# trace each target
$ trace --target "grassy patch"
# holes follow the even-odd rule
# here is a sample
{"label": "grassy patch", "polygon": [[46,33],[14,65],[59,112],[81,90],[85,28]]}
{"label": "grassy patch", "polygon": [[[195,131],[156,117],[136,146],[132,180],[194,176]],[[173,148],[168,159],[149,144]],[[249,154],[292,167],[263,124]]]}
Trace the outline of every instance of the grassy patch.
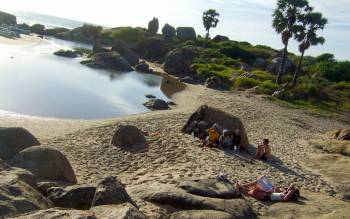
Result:
{"label": "grassy patch", "polygon": [[259,85],[260,82],[252,78],[240,77],[239,77],[235,80],[234,87],[239,88],[243,88],[247,89],[252,88],[258,85]]}
{"label": "grassy patch", "polygon": [[225,66],[224,65],[214,64],[195,64],[195,68],[197,69],[197,73],[203,75],[210,77],[212,76],[216,76],[222,79],[227,80],[231,78],[233,71],[233,69]]}
{"label": "grassy patch", "polygon": [[265,81],[259,84],[257,91],[260,94],[265,94],[270,95],[274,93],[275,91],[279,89],[279,85],[269,80]]}

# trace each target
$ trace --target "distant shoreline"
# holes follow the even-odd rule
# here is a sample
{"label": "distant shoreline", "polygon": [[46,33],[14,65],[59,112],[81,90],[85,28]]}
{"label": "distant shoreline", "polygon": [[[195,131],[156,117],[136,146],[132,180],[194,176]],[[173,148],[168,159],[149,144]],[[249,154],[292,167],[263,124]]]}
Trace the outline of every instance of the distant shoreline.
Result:
{"label": "distant shoreline", "polygon": [[24,35],[22,34],[20,38],[16,38],[12,39],[0,36],[0,44],[11,45],[23,45],[36,43],[41,41],[43,40],[39,37],[35,35]]}

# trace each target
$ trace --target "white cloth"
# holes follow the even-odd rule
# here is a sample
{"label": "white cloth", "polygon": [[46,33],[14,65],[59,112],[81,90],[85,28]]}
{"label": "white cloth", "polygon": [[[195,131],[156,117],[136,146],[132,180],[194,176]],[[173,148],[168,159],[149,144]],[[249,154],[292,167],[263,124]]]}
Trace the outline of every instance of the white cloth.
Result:
{"label": "white cloth", "polygon": [[284,193],[271,193],[270,197],[271,201],[282,201],[284,196]]}

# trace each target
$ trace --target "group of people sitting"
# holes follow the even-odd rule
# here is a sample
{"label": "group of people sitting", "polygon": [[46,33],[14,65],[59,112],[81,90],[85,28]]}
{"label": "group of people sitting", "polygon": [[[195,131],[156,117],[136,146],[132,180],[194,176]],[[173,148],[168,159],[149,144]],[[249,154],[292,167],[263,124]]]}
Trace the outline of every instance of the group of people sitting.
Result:
{"label": "group of people sitting", "polygon": [[[194,136],[197,137],[203,141],[203,146],[211,148],[212,147],[217,147],[222,149],[226,149],[242,151],[249,153],[248,148],[246,148],[246,145],[242,144],[242,133],[240,129],[231,130],[225,129],[220,134],[220,128],[218,124],[213,124],[209,129],[206,121],[201,121],[194,124],[193,131]],[[268,160],[271,155],[271,148],[269,144],[269,139],[263,139],[262,143],[258,145],[257,151],[255,155],[257,159]]]}

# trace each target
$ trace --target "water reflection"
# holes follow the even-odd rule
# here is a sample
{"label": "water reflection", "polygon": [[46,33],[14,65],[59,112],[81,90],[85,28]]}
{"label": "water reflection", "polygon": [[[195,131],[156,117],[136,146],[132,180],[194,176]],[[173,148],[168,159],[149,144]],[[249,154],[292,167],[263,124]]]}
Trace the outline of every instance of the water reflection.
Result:
{"label": "water reflection", "polygon": [[54,39],[46,39],[38,43],[31,45],[16,46],[0,45],[0,109],[21,114],[48,117],[76,119],[100,119],[144,112],[148,111],[142,104],[146,99],[144,94],[152,94],[160,98],[167,100],[173,93],[174,88],[171,86],[177,86],[176,82],[169,83],[169,80],[157,75],[145,74],[135,72],[125,73],[93,69],[83,66],[79,63],[82,59],[69,59],[52,55],[53,52],[59,49],[68,49],[76,47],[88,47],[88,45],[80,44]]}

